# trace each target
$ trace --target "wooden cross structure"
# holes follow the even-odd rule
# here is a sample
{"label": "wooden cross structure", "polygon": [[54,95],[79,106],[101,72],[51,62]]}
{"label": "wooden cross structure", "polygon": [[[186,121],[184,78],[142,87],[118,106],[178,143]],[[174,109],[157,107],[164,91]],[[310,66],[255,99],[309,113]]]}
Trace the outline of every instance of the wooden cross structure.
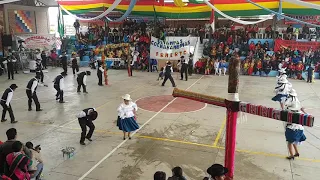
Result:
{"label": "wooden cross structure", "polygon": [[229,63],[228,97],[225,99],[223,98],[196,93],[175,88],[173,92],[173,97],[180,97],[202,102],[223,107],[226,107],[227,111],[226,133],[225,148],[225,165],[229,170],[227,176],[233,179],[234,173],[235,152],[236,148],[236,135],[237,115],[239,111],[259,116],[266,117],[290,123],[300,124],[304,126],[312,127],[314,122],[314,117],[311,115],[300,113],[294,113],[278,109],[267,107],[261,105],[257,105],[246,102],[241,102],[239,99],[238,89],[240,69],[240,57],[232,57]]}

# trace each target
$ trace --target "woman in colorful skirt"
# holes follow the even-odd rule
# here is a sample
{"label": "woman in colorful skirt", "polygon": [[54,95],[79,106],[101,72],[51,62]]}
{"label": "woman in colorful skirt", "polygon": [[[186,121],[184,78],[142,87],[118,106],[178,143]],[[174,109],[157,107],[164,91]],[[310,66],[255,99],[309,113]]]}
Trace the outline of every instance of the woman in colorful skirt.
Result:
{"label": "woman in colorful skirt", "polygon": [[31,161],[30,160],[23,152],[23,144],[19,141],[15,141],[12,145],[12,150],[14,151],[6,156],[6,161],[9,167],[9,171],[6,175],[13,180],[30,180],[30,175],[28,171],[28,165],[31,165]]}
{"label": "woman in colorful skirt", "polygon": [[289,93],[289,92],[292,88],[292,84],[286,79],[286,75],[285,75],[280,78],[279,78],[277,86],[274,91],[275,91],[276,94],[277,95],[272,98],[273,101],[278,101],[280,104],[282,110],[284,109],[284,105],[283,103],[287,97]]}
{"label": "woman in colorful skirt", "polygon": [[[286,158],[290,160],[294,160],[295,157],[299,157],[299,153],[297,145],[298,145],[302,144],[300,143],[306,140],[306,136],[304,134],[304,128],[301,124],[288,123],[286,127],[285,134],[286,140],[288,143],[288,147],[290,155]],[[285,106],[288,111],[295,113],[300,113],[301,111],[305,113],[303,108],[301,106],[299,101],[296,96],[298,96],[296,92],[293,88],[290,92],[288,97],[284,103]]]}
{"label": "woman in colorful skirt", "polygon": [[117,126],[118,126],[121,131],[122,129],[124,136],[123,138],[125,141],[126,137],[126,133],[128,133],[128,138],[131,139],[130,133],[135,130],[139,129],[139,125],[137,124],[135,114],[138,109],[137,105],[133,102],[129,94],[125,94],[127,95],[122,96],[122,98],[124,101],[125,102],[121,103],[117,110],[118,111],[118,115]]}

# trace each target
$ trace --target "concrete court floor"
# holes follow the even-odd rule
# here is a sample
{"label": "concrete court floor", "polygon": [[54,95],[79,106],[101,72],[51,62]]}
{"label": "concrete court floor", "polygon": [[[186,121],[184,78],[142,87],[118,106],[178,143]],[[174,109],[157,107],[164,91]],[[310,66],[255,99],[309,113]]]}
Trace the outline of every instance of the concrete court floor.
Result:
{"label": "concrete court floor", "polygon": [[[31,141],[42,146],[42,155],[45,160],[45,169],[44,176],[46,180],[75,180],[79,179],[110,180],[145,180],[152,179],[154,172],[158,170],[164,171],[171,176],[171,169],[175,166],[181,166],[187,179],[202,179],[206,174],[206,168],[215,163],[224,163],[225,116],[225,109],[209,105],[199,111],[186,113],[171,113],[151,112],[140,109],[137,116],[140,126],[144,125],[131,140],[122,141],[122,134],[117,128],[115,123],[117,114],[116,109],[122,100],[121,96],[126,93],[130,93],[134,100],[145,97],[160,95],[170,95],[173,89],[168,81],[165,88],[156,80],[158,73],[134,72],[134,77],[129,78],[124,70],[109,70],[109,81],[111,85],[102,87],[97,86],[97,78],[94,71],[88,79],[88,95],[76,93],[76,81],[73,75],[68,75],[65,80],[66,86],[65,99],[68,103],[62,104],[56,103],[54,97],[55,91],[52,86],[52,80],[62,69],[49,67],[49,73],[45,73],[45,81],[50,87],[39,87],[37,91],[44,112],[27,111],[27,100],[25,92],[25,85],[34,74],[16,74],[16,80],[6,80],[7,76],[0,76],[0,93],[13,82],[19,86],[14,95],[12,104],[16,118],[19,122],[13,125],[8,122],[0,123],[0,140],[6,140],[5,132],[8,128],[15,127],[18,131],[18,139],[24,142]],[[284,124],[279,121],[251,115],[247,115],[247,121],[237,125],[237,146],[235,180],[275,180],[280,179],[293,180],[313,179],[320,174],[318,170],[320,166],[320,125],[319,120],[320,116],[319,95],[320,86],[319,81],[311,85],[303,81],[291,80],[301,102],[308,112],[316,117],[315,128],[306,128],[305,133],[308,139],[300,148],[301,157],[293,161],[289,161],[284,158],[288,153],[284,136]],[[279,107],[277,103],[271,101],[275,84],[275,78],[241,76],[240,85],[240,100],[273,107]],[[201,93],[225,97],[227,93],[227,82],[228,76],[208,76],[194,75],[187,81],[179,81],[175,73],[174,77],[179,88]],[[95,121],[96,129],[92,142],[83,147],[79,145],[80,130],[75,114],[86,107],[97,107],[100,117]],[[62,157],[61,149],[67,146],[76,147],[76,153],[70,160]]]}

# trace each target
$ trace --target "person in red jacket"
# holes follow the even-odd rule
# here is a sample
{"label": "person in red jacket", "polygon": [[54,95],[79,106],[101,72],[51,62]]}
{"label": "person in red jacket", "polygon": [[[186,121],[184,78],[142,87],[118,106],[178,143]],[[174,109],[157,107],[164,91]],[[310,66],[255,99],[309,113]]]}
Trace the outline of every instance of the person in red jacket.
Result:
{"label": "person in red jacket", "polygon": [[232,45],[233,41],[232,35],[231,34],[227,40],[227,43],[229,46]]}
{"label": "person in red jacket", "polygon": [[289,79],[290,78],[292,78],[295,73],[296,67],[292,61],[288,66],[287,69]]}
{"label": "person in red jacket", "polygon": [[302,61],[299,61],[297,65],[296,66],[296,70],[295,68],[296,72],[297,79],[301,80],[302,78],[302,72],[304,68],[304,64],[303,66]]}
{"label": "person in red jacket", "polygon": [[252,40],[249,46],[249,50],[251,51],[255,51],[255,45],[253,41]]}

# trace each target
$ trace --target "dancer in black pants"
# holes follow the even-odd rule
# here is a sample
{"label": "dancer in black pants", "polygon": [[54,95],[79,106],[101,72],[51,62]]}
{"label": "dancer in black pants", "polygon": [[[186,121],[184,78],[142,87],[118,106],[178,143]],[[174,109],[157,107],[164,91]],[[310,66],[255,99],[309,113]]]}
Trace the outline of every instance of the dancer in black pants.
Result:
{"label": "dancer in black pants", "polygon": [[169,62],[168,60],[166,67],[164,69],[164,76],[165,76],[164,80],[162,84],[163,87],[168,79],[171,81],[173,87],[177,87],[176,86],[171,74],[173,71],[171,64],[170,60]]}
{"label": "dancer in black pants", "polygon": [[8,111],[10,116],[11,122],[12,123],[17,123],[17,121],[15,121],[15,119],[11,105],[11,101],[13,96],[13,91],[17,88],[19,87],[15,84],[11,84],[10,87],[5,90],[2,96],[0,103],[3,108],[2,116],[1,121],[2,122],[4,122],[8,119],[5,119],[6,113]]}
{"label": "dancer in black pants", "polygon": [[7,63],[7,68],[8,78],[9,80],[11,75],[11,79],[14,80],[14,72],[15,64],[16,60],[10,56],[12,56],[13,55],[9,56],[8,56],[6,61]]}
{"label": "dancer in black pants", "polygon": [[61,63],[64,71],[67,76],[67,63],[68,65],[67,58],[65,50],[62,54],[61,59]]}
{"label": "dancer in black pants", "polygon": [[182,62],[181,69],[181,73],[180,71],[181,75],[181,79],[179,80],[183,80],[184,75],[185,73],[185,78],[187,82],[188,78],[188,65],[185,61],[184,56],[181,56],[181,64]]}
{"label": "dancer in black pants", "polygon": [[33,100],[36,106],[36,111],[42,111],[41,107],[40,109],[40,104],[38,100],[38,98],[36,92],[37,88],[39,84],[39,79],[41,78],[39,74],[37,74],[34,79],[33,77],[28,83],[26,87],[26,92],[28,99],[28,111],[31,111],[32,109],[32,100]]}
{"label": "dancer in black pants", "polygon": [[54,87],[56,90],[57,91],[56,96],[56,100],[59,100],[60,103],[64,103],[63,95],[64,91],[63,93],[64,87],[64,77],[67,75],[65,74],[67,73],[63,72],[55,78],[54,83]]}
{"label": "dancer in black pants", "polygon": [[41,56],[42,62],[42,66],[43,64],[44,69],[47,69],[47,61],[48,57],[45,51],[42,51]]}
{"label": "dancer in black pants", "polygon": [[41,70],[43,70],[43,66],[41,60],[42,59],[37,59],[36,66],[36,75],[39,76],[39,81],[40,79],[41,83],[43,83],[44,77],[43,71]]}
{"label": "dancer in black pants", "polygon": [[79,66],[77,60],[76,55],[74,52],[72,55],[72,67],[73,75],[74,75],[77,73],[75,72],[79,72]]}
{"label": "dancer in black pants", "polygon": [[89,71],[84,71],[86,72],[82,72],[78,74],[77,81],[78,85],[77,92],[81,92],[81,85],[83,89],[84,94],[85,93],[88,93],[86,89],[86,84],[87,76],[91,75],[91,72]]}
{"label": "dancer in black pants", "polygon": [[[81,145],[85,145],[85,139],[92,141],[92,139],[91,138],[94,132],[95,127],[93,123],[93,122],[98,116],[98,114],[95,108],[87,108],[80,112],[77,116],[79,123],[80,126],[82,131],[81,135],[80,142]],[[89,131],[87,135],[87,126],[89,127]]]}
{"label": "dancer in black pants", "polygon": [[103,70],[102,63],[99,59],[99,61],[96,62],[98,62],[97,75],[99,80],[98,84],[99,86],[103,86],[102,82],[104,69]]}

